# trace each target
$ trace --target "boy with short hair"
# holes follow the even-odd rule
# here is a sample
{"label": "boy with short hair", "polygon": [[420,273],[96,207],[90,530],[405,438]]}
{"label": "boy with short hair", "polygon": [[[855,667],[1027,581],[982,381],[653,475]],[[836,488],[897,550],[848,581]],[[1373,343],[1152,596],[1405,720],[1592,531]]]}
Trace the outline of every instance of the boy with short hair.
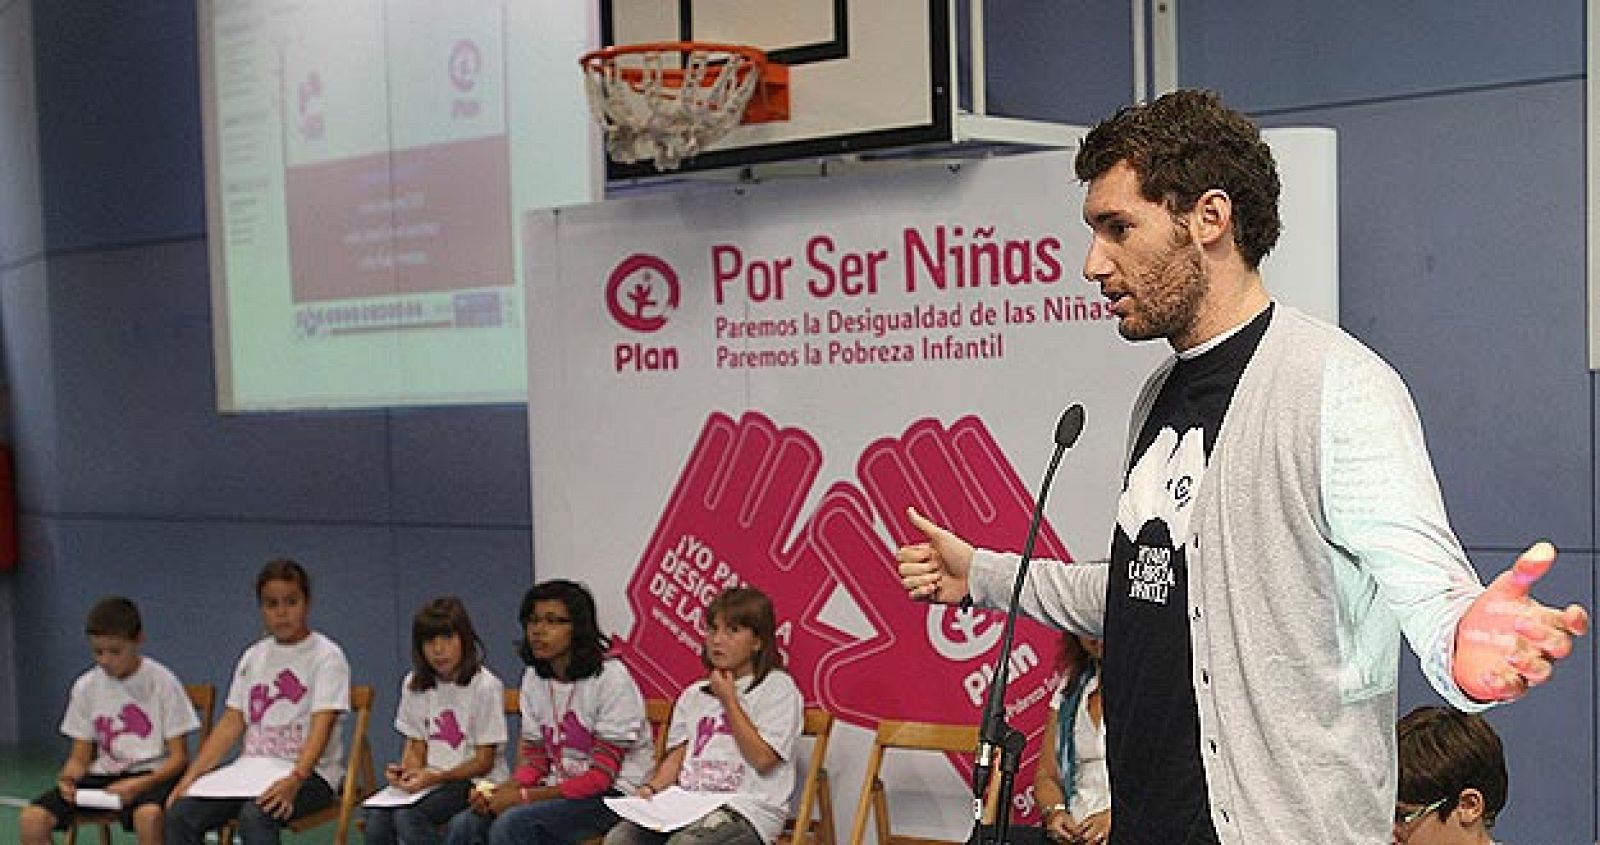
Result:
{"label": "boy with short hair", "polygon": [[1491,829],[1506,803],[1508,780],[1501,741],[1484,717],[1441,707],[1418,707],[1397,723],[1397,746],[1399,766],[1398,788],[1392,841],[1412,845],[1492,845]]}
{"label": "boy with short hair", "polygon": [[79,810],[75,802],[78,789],[100,789],[117,796],[122,802],[120,813],[124,829],[134,832],[140,845],[156,845],[163,840],[163,803],[187,763],[186,735],[200,725],[183,685],[167,667],[139,653],[144,639],[139,611],[131,600],[112,596],[97,603],[88,614],[86,630],[96,666],[79,677],[73,685],[60,731],[74,741],[59,774],[56,787],[38,798],[22,812],[20,822],[22,845],[49,845],[53,830],[66,830]]}

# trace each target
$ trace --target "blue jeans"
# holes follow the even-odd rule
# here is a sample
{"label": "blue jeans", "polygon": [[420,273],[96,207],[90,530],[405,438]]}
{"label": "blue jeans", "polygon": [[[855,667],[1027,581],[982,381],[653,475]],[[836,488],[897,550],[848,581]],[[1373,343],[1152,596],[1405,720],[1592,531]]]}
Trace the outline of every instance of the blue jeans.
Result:
{"label": "blue jeans", "polygon": [[604,833],[619,819],[603,802],[601,797],[581,799],[557,799],[512,807],[498,817],[492,819],[469,810],[458,813],[448,824],[445,840],[447,845],[576,845],[586,839]]}
{"label": "blue jeans", "polygon": [[401,807],[368,809],[364,842],[374,845],[435,845],[443,840],[438,827],[466,808],[471,785],[470,781],[451,781],[442,784],[412,805]]}
{"label": "blue jeans", "polygon": [[[237,818],[239,822],[239,835],[244,845],[278,845],[285,822],[269,816],[251,800],[238,799],[182,798],[166,811],[164,845],[203,845],[207,831],[218,828]],[[332,806],[336,799],[333,790],[320,775],[314,775],[302,784],[295,798],[293,819]]]}

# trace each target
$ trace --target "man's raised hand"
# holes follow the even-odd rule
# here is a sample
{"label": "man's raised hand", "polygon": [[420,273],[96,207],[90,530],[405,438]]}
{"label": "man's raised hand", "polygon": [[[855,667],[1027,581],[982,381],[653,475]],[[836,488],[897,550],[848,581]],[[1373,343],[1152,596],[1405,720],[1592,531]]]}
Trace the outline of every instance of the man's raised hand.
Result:
{"label": "man's raised hand", "polygon": [[1560,611],[1543,605],[1530,596],[1530,587],[1547,573],[1555,561],[1556,550],[1547,542],[1538,542],[1522,554],[1511,569],[1498,576],[1474,602],[1457,626],[1453,673],[1455,681],[1470,697],[1482,701],[1514,700],[1552,676],[1554,662],[1571,654],[1572,638],[1587,632],[1588,614],[1575,603]]}
{"label": "man's raised hand", "polygon": [[926,538],[925,542],[901,546],[896,554],[901,581],[912,599],[949,604],[958,603],[968,595],[968,577],[973,555],[972,545],[924,517],[913,507],[908,507],[906,513],[908,520]]}

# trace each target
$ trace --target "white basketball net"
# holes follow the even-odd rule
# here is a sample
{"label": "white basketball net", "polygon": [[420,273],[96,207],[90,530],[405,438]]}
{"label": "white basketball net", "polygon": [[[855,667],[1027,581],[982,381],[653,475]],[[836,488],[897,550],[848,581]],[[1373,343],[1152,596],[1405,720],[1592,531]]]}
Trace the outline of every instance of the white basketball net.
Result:
{"label": "white basketball net", "polygon": [[[759,84],[760,68],[748,55],[734,51],[707,48],[683,52],[677,49],[652,50],[584,61],[586,87],[592,112],[604,131],[606,147],[611,158],[622,164],[650,159],[660,171],[677,169],[684,159],[695,156],[739,123],[751,95]],[[676,59],[685,55],[681,69]]]}

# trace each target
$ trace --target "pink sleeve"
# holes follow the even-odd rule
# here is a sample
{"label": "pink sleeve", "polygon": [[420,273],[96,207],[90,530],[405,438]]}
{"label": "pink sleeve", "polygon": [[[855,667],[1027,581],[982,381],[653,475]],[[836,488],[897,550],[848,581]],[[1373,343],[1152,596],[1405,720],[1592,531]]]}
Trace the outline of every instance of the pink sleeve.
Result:
{"label": "pink sleeve", "polygon": [[592,753],[590,768],[581,775],[562,781],[559,786],[562,797],[570,799],[577,799],[599,796],[611,788],[620,770],[622,751],[619,746],[596,739]]}

